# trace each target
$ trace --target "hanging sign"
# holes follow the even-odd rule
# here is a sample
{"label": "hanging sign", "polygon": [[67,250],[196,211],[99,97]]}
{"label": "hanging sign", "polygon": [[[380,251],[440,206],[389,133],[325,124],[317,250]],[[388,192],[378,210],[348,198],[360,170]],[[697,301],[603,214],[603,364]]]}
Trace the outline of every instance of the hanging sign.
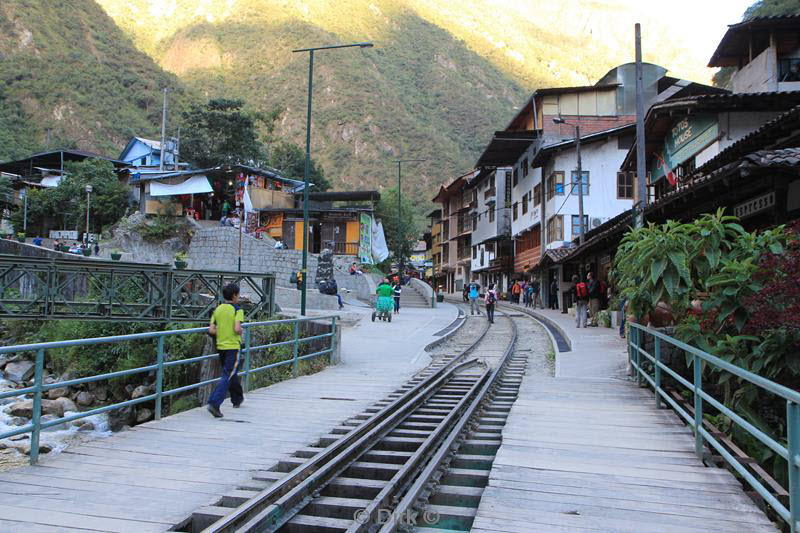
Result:
{"label": "hanging sign", "polygon": [[664,144],[660,150],[653,154],[649,169],[651,173],[653,182],[665,176],[673,186],[677,181],[672,171],[682,163],[694,156],[702,150],[718,136],[717,115],[692,115],[675,122],[665,136]]}

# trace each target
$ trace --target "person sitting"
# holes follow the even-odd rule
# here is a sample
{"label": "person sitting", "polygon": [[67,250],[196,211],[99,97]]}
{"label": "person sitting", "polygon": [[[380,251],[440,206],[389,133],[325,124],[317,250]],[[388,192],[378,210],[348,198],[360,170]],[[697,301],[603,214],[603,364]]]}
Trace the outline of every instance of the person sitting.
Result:
{"label": "person sitting", "polygon": [[358,269],[357,264],[356,262],[353,262],[349,269],[349,271],[350,275],[354,275],[363,274],[363,272],[362,271]]}
{"label": "person sitting", "polygon": [[285,249],[286,247],[282,240],[281,239],[277,239],[275,243],[275,249]]}
{"label": "person sitting", "polygon": [[32,243],[37,246],[42,246],[42,238],[38,236],[37,236],[33,239]]}

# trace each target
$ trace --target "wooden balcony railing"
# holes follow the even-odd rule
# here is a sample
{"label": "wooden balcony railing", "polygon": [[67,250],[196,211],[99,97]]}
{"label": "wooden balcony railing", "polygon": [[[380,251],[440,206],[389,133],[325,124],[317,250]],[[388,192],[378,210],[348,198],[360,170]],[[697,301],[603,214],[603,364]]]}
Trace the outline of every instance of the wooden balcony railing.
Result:
{"label": "wooden balcony railing", "polygon": [[359,242],[335,242],[333,252],[336,255],[348,255],[357,256],[359,253]]}

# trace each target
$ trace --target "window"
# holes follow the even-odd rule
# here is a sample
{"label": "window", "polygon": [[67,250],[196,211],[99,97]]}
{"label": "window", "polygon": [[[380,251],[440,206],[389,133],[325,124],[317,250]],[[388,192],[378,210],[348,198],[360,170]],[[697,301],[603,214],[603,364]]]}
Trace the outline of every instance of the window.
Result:
{"label": "window", "polygon": [[518,182],[518,168],[515,167],[513,171],[513,186],[517,186]]}
{"label": "window", "polygon": [[547,200],[552,199],[556,195],[564,195],[564,171],[556,171],[551,174],[547,181]]}
{"label": "window", "polygon": [[522,162],[522,174],[523,178],[527,176],[528,174],[528,159],[529,158],[525,157]]}
{"label": "window", "polygon": [[549,219],[547,223],[547,245],[555,241],[563,241],[563,215],[557,215]]}
{"label": "window", "polygon": [[145,166],[146,164],[147,159],[146,156],[141,158],[140,165]]}
{"label": "window", "polygon": [[475,259],[477,258],[477,246],[473,246],[472,249],[472,258]]}
{"label": "window", "polygon": [[522,198],[522,213],[523,215],[527,214],[528,210],[528,194],[530,193],[526,193]]}
{"label": "window", "polygon": [[489,222],[492,223],[495,221],[495,207],[496,206],[493,205],[489,206],[488,211]]}
{"label": "window", "polygon": [[589,171],[581,171],[582,177],[582,183],[579,183],[577,171],[571,171],[571,194],[576,195],[581,194],[585,196],[589,194]]}
{"label": "window", "polygon": [[494,243],[487,243],[483,246],[485,246],[485,251],[488,253],[494,253]]}
{"label": "window", "polygon": [[520,235],[515,241],[516,253],[520,253],[539,247],[541,243],[540,226],[538,225],[533,229],[528,231]]}
{"label": "window", "polygon": [[514,221],[516,221],[518,217],[517,211],[517,207],[518,203],[514,203],[512,207],[512,217]]}
{"label": "window", "polygon": [[541,202],[541,184],[538,184],[534,187],[533,192],[533,203],[534,207],[539,206]]}
{"label": "window", "polygon": [[505,187],[504,191],[505,195],[505,205],[508,206],[511,204],[511,196],[512,192],[511,179],[511,174],[508,170],[505,173]]}
{"label": "window", "polygon": [[617,199],[634,199],[634,172],[617,172]]}
{"label": "window", "polygon": [[[572,239],[578,237],[581,231],[580,224],[580,219],[579,215],[571,215],[571,227]],[[584,215],[583,228],[588,229],[588,215]]]}

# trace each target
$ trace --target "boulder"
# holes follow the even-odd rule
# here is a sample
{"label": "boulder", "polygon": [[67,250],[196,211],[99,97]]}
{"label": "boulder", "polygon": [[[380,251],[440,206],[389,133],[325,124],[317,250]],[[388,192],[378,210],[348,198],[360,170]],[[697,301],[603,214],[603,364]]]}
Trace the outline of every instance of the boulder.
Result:
{"label": "boulder", "polygon": [[[21,444],[19,445],[15,445],[14,448],[21,453],[25,455],[30,455],[30,444]],[[52,447],[50,445],[43,443],[39,443],[39,453],[44,454],[48,453],[52,451]]]}
{"label": "boulder", "polygon": [[133,406],[126,406],[121,408],[115,409],[108,412],[109,428],[114,432],[120,431],[123,427],[132,425],[135,421],[135,412]]}
{"label": "boulder", "polygon": [[132,394],[135,388],[134,386],[135,385],[129,384],[125,386],[125,391],[128,397],[130,397]]}
{"label": "boulder", "polygon": [[333,254],[331,249],[325,247],[320,253],[318,260],[318,264],[316,274],[316,282],[318,283],[323,280],[327,280],[334,277]]}
{"label": "boulder", "polygon": [[103,386],[98,386],[94,391],[95,398],[99,401],[104,402],[108,399],[108,395],[109,395],[107,387]]}
{"label": "boulder", "polygon": [[151,388],[146,385],[140,385],[133,390],[131,394],[131,399],[138,399],[147,396],[151,393]]}
{"label": "boulder", "polygon": [[68,396],[69,392],[70,392],[68,387],[56,387],[58,388],[51,389],[47,391],[47,395],[49,399],[54,400],[63,397]]}
{"label": "boulder", "polygon": [[[67,429],[67,423],[62,423],[46,428],[42,431],[61,431]],[[58,419],[60,417],[53,415],[45,415],[41,417],[41,422],[46,422]]]}
{"label": "boulder", "polygon": [[76,405],[70,398],[66,397],[61,397],[54,400],[62,405],[65,412],[68,411],[79,411]]}
{"label": "boulder", "polygon": [[86,420],[82,420],[84,421],[79,421],[80,423],[78,431],[92,431],[96,428],[93,422]]}
{"label": "boulder", "polygon": [[27,360],[22,360],[14,362],[8,363],[5,368],[6,379],[13,381],[17,383],[21,383],[30,379],[33,377],[35,370],[35,363]]}
{"label": "boulder", "polygon": [[94,395],[90,392],[86,391],[82,391],[77,395],[76,402],[78,405],[87,406],[91,405],[95,399]]}
{"label": "boulder", "polygon": [[47,385],[52,384],[57,382],[57,379],[50,375],[48,375],[43,378],[43,383]]}
{"label": "boulder", "polygon": [[11,421],[12,425],[17,426],[21,426],[25,425],[29,423],[29,420],[23,417],[13,417]]}
{"label": "boulder", "polygon": [[145,422],[149,420],[153,417],[153,411],[147,408],[140,408],[136,412],[136,423],[139,424]]}
{"label": "boulder", "polygon": [[[21,417],[32,418],[33,414],[33,400],[25,400],[12,405],[8,412],[12,416],[17,416]],[[64,409],[63,404],[57,401],[43,399],[41,402],[42,414],[50,414],[62,417],[64,413]]]}

